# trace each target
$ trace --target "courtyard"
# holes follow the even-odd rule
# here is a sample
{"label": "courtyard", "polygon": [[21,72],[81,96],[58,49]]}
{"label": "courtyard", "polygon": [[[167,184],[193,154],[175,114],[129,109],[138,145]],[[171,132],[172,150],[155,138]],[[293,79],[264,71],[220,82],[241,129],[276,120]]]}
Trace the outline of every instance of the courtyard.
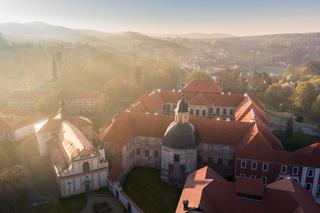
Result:
{"label": "courtyard", "polygon": [[169,212],[167,213],[175,212],[176,207],[181,193],[181,189],[178,189],[161,182],[160,177],[160,171],[155,169],[136,167],[130,173],[125,181],[123,185],[124,192],[146,213],[164,213]]}
{"label": "courtyard", "polygon": [[306,134],[297,133],[293,133],[292,137],[288,138],[285,131],[274,131],[273,133],[281,142],[285,150],[290,151],[294,151],[310,145],[312,144],[320,141],[320,138],[315,136],[306,135]]}

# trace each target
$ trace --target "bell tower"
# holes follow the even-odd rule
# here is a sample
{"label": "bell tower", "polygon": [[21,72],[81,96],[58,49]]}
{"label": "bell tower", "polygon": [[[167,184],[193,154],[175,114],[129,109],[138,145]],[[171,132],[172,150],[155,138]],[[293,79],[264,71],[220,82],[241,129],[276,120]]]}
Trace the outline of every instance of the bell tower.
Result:
{"label": "bell tower", "polygon": [[52,64],[52,71],[51,69],[52,79],[55,83],[56,82],[58,81],[58,71],[56,65],[55,59],[53,59]]}
{"label": "bell tower", "polygon": [[175,122],[178,123],[185,123],[189,122],[189,114],[188,105],[184,99],[183,95],[178,102],[175,111]]}

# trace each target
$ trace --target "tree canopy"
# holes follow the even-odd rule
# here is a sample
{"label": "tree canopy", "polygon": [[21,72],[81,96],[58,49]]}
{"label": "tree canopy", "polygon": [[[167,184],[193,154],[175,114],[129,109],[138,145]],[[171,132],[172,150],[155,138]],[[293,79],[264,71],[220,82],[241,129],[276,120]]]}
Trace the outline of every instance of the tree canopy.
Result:
{"label": "tree canopy", "polygon": [[188,83],[194,80],[208,80],[212,79],[210,75],[206,72],[202,71],[191,71],[193,72],[189,72],[186,76],[186,82]]}
{"label": "tree canopy", "polygon": [[298,111],[307,112],[305,111],[310,110],[310,108],[313,102],[316,95],[314,86],[311,83],[307,82],[300,82],[302,83],[298,83],[294,93],[294,98],[293,103],[295,107]]}

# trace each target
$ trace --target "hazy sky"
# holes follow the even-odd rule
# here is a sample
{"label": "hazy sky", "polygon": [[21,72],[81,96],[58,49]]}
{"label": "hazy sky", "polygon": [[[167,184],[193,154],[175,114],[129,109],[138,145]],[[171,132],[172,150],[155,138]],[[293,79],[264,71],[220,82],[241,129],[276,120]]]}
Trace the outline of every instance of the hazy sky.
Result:
{"label": "hazy sky", "polygon": [[20,22],[41,21],[53,24],[76,28],[82,28],[93,29],[111,32],[118,31],[136,31],[144,33],[189,33],[193,32],[216,33],[229,33],[237,35],[247,35],[281,33],[300,32],[313,32],[320,31],[320,0],[218,0],[103,0],[0,0],[0,22]]}

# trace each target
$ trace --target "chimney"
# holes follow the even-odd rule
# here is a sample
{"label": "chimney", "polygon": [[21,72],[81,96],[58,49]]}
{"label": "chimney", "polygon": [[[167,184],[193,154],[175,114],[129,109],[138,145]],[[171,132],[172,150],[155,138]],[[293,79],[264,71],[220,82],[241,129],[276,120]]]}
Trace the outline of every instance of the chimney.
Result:
{"label": "chimney", "polygon": [[189,201],[187,200],[183,200],[183,208],[185,211],[189,209],[189,205],[188,207],[189,204]]}

